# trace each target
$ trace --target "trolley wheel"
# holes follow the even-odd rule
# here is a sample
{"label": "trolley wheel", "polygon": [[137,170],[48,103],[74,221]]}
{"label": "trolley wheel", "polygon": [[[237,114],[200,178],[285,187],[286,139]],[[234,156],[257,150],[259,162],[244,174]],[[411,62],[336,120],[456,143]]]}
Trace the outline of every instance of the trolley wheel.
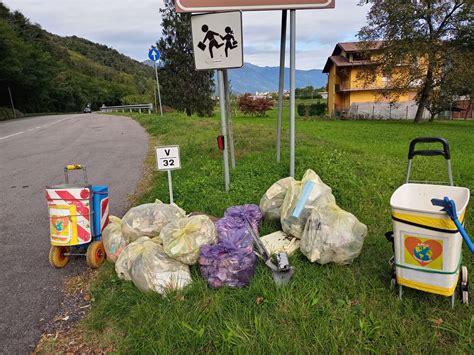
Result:
{"label": "trolley wheel", "polygon": [[87,263],[91,268],[95,269],[100,267],[104,261],[105,259],[105,251],[103,245],[101,241],[93,241],[89,246],[87,249],[86,258]]}
{"label": "trolley wheel", "polygon": [[462,291],[462,303],[466,305],[467,306],[469,306],[470,300],[470,292],[468,291]]}
{"label": "trolley wheel", "polygon": [[468,274],[468,270],[466,266],[462,266],[461,269],[461,284],[462,286],[468,284],[469,282]]}
{"label": "trolley wheel", "polygon": [[69,247],[63,246],[51,246],[49,254],[49,261],[52,266],[56,268],[62,268],[66,266],[68,264],[69,260],[69,256],[65,255],[65,254],[69,252]]}

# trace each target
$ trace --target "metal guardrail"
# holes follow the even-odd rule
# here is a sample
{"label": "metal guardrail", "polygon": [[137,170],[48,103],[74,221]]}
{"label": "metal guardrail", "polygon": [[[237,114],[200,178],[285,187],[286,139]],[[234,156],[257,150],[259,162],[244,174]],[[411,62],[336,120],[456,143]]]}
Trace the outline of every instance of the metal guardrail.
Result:
{"label": "metal guardrail", "polygon": [[149,103],[149,104],[126,105],[120,106],[107,106],[103,105],[100,109],[101,112],[132,112],[136,111],[140,113],[144,111],[148,111],[149,114],[151,114],[153,110],[153,104]]}

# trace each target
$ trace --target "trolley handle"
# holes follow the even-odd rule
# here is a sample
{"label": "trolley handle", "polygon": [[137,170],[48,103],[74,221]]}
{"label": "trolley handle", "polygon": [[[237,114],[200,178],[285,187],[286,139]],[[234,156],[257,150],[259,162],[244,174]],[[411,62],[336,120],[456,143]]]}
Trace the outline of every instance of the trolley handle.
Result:
{"label": "trolley handle", "polygon": [[[437,156],[441,155],[447,160],[451,160],[450,147],[448,142],[445,138],[437,137],[418,137],[411,141],[409,150],[408,159],[411,160],[417,155],[424,156]],[[417,143],[441,143],[443,146],[443,150],[430,149],[426,150],[415,150]]]}
{"label": "trolley handle", "polygon": [[86,167],[79,164],[70,164],[65,167],[64,166],[65,184],[69,184],[69,172],[71,171],[78,170],[82,170],[83,172],[84,182],[87,186],[88,184],[87,170]]}

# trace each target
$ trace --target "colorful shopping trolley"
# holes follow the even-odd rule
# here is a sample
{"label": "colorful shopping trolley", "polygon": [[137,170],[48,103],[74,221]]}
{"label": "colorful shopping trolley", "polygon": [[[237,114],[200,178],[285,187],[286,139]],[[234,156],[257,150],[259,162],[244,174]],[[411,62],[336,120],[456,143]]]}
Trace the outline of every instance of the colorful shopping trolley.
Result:
{"label": "colorful shopping trolley", "polygon": [[[454,186],[451,167],[451,160],[449,143],[446,139],[435,137],[421,137],[413,140],[410,144],[406,182],[395,191],[391,198],[392,217],[394,230],[386,234],[387,239],[393,243],[394,257],[389,261],[392,268],[392,286],[398,286],[400,300],[403,293],[403,286],[427,292],[450,297],[453,307],[457,289],[463,303],[469,304],[470,292],[467,267],[462,265],[462,253],[463,237],[470,248],[472,244],[463,227],[466,211],[470,196],[470,192],[468,188]],[[410,180],[413,157],[418,156],[443,156],[446,161],[448,171],[449,185],[422,183],[415,183]],[[416,150],[415,146],[420,143],[440,143],[444,146],[442,150]],[[447,213],[446,207],[451,207],[451,214]]]}
{"label": "colorful shopping trolley", "polygon": [[[108,186],[94,186],[88,184],[86,167],[79,165],[69,165],[64,168],[65,184],[46,188],[46,196],[49,212],[51,249],[49,255],[50,264],[58,269],[64,267],[69,261],[70,256],[85,256],[89,266],[96,269],[104,262],[105,254],[101,239],[102,231],[108,223],[109,213]],[[83,170],[84,184],[69,184],[69,172],[75,170]]]}

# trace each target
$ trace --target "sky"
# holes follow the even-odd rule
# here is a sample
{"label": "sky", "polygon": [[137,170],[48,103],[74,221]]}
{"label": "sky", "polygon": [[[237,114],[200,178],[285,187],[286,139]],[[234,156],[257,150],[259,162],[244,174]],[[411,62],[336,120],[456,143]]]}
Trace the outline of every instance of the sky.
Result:
{"label": "sky", "polygon": [[[163,0],[0,0],[12,10],[19,10],[33,23],[38,23],[47,31],[64,36],[76,35],[111,47],[139,61],[146,60],[149,47],[161,36],[161,17],[158,9],[163,5]],[[358,31],[365,23],[368,6],[361,7],[357,5],[360,0],[336,0],[336,8],[323,10],[297,10],[296,29],[297,38],[296,53],[296,68],[301,69],[321,69],[337,43],[345,41],[354,41]],[[261,66],[279,66],[279,58],[281,11],[268,11],[266,12],[245,12],[243,16],[244,38],[244,61]]]}

